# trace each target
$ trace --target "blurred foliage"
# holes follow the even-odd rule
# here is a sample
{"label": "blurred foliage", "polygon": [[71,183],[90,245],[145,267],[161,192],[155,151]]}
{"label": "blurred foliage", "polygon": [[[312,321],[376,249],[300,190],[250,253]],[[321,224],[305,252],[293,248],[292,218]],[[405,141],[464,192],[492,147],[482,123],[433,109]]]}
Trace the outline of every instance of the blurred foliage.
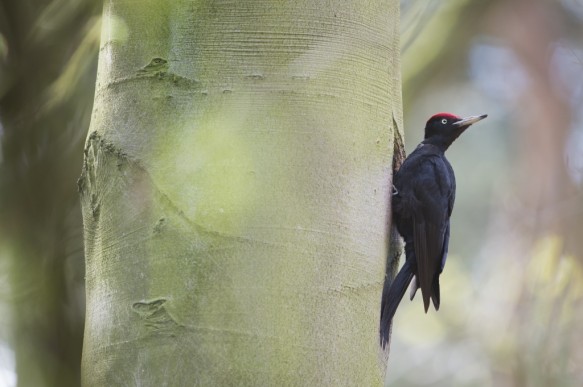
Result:
{"label": "blurred foliage", "polygon": [[[458,196],[452,224],[451,252],[443,277],[442,310],[424,315],[419,301],[403,302],[395,320],[387,384],[401,386],[578,386],[583,382],[583,243],[583,59],[583,8],[578,1],[476,0],[402,0],[403,48],[402,68],[407,147],[410,151],[421,139],[425,119],[437,111],[450,111],[463,115],[489,113],[489,118],[460,138],[448,153],[458,177]],[[101,3],[96,0],[7,0],[0,2],[0,284],[0,383],[11,385],[12,362],[22,386],[78,385],[84,308],[82,228],[75,182],[80,172],[83,143],[91,112],[99,39]]]}
{"label": "blurred foliage", "polygon": [[[423,20],[423,27],[412,37],[404,33],[402,66],[407,149],[411,151],[422,138],[425,119],[437,111],[449,111],[461,115],[489,113],[488,119],[467,131],[447,152],[456,172],[458,191],[453,218],[449,257],[442,279],[442,308],[424,315],[418,300],[403,302],[396,317],[386,385],[403,386],[576,386],[583,384],[583,334],[580,329],[583,322],[583,186],[583,69],[582,54],[583,10],[580,3],[568,0],[554,2],[517,0],[505,1],[454,0],[437,4],[431,1],[402,1],[402,21]],[[408,17],[409,10],[423,16]],[[411,31],[411,27],[405,24],[402,30]]]}
{"label": "blurred foliage", "polygon": [[11,349],[0,354],[6,361],[0,361],[0,383],[13,386],[16,372],[19,386],[78,386],[84,310],[82,226],[76,184],[82,161],[82,148],[90,117],[96,70],[96,59],[99,41],[99,2],[82,0],[9,0],[0,2],[0,133],[2,145],[0,163],[0,266],[6,274],[1,279],[0,309],[2,316],[0,328],[0,342],[7,343]]}

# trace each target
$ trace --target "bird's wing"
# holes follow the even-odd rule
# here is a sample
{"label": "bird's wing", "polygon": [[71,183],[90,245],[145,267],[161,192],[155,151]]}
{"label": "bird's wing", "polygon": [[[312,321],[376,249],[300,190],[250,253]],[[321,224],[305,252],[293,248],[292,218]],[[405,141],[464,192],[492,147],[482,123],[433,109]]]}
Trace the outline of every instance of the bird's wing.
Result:
{"label": "bird's wing", "polygon": [[439,272],[440,273],[442,272],[445,266],[446,261],[448,252],[448,248],[450,233],[450,223],[448,218],[444,236],[444,241],[442,251],[441,260],[441,264]]}
{"label": "bird's wing", "polygon": [[440,299],[439,276],[444,268],[447,256],[450,230],[449,219],[448,219],[443,239],[443,243],[440,264],[439,270],[436,276],[435,275],[434,281],[432,285],[432,289],[431,298],[433,302],[435,309],[439,310],[440,303]]}
{"label": "bird's wing", "polygon": [[446,247],[446,236],[449,222],[451,187],[452,174],[445,163],[439,157],[431,157],[424,161],[420,167],[416,179],[414,189],[416,198],[419,205],[414,212],[413,225],[413,239],[417,264],[417,275],[418,283],[422,293],[425,311],[428,310],[433,290],[435,278],[441,271],[444,263]]}
{"label": "bird's wing", "polygon": [[426,221],[414,221],[414,244],[417,261],[417,272],[418,283],[421,290],[426,313],[429,306],[432,289],[436,274],[440,271],[441,261],[441,253],[443,245],[443,233],[439,225],[433,222],[424,220]]}

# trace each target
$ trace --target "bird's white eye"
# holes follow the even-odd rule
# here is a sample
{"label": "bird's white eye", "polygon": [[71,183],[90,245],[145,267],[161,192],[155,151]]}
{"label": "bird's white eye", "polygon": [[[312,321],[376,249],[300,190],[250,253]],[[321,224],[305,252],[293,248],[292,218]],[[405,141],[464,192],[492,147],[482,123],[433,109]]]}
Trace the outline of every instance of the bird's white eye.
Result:
{"label": "bird's white eye", "polygon": [[445,118],[441,120],[442,125],[443,124],[447,124],[447,118],[446,120]]}

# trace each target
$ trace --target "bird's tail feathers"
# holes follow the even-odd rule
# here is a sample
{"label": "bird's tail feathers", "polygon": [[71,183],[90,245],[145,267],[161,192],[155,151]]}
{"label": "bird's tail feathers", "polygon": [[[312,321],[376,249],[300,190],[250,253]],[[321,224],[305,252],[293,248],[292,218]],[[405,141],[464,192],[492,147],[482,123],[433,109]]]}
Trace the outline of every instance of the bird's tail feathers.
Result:
{"label": "bird's tail feathers", "polygon": [[[381,304],[380,340],[382,348],[385,348],[389,341],[389,336],[393,317],[400,302],[403,297],[410,282],[413,277],[411,265],[406,261],[397,275],[390,285],[389,289],[383,292]],[[384,286],[387,286],[386,281]]]}
{"label": "bird's tail feathers", "polygon": [[439,275],[438,273],[435,277],[432,287],[431,298],[436,311],[440,310],[439,309],[440,303],[440,290],[439,279]]}

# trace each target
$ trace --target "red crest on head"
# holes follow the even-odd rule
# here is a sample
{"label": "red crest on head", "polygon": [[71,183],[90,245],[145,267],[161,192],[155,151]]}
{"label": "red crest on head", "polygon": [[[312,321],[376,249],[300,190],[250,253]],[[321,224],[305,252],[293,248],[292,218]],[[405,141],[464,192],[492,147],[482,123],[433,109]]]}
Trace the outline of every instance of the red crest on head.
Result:
{"label": "red crest on head", "polygon": [[440,113],[435,114],[429,118],[428,122],[434,119],[439,118],[444,118],[454,120],[458,120],[462,118],[458,116],[450,113],[444,112],[442,112]]}

